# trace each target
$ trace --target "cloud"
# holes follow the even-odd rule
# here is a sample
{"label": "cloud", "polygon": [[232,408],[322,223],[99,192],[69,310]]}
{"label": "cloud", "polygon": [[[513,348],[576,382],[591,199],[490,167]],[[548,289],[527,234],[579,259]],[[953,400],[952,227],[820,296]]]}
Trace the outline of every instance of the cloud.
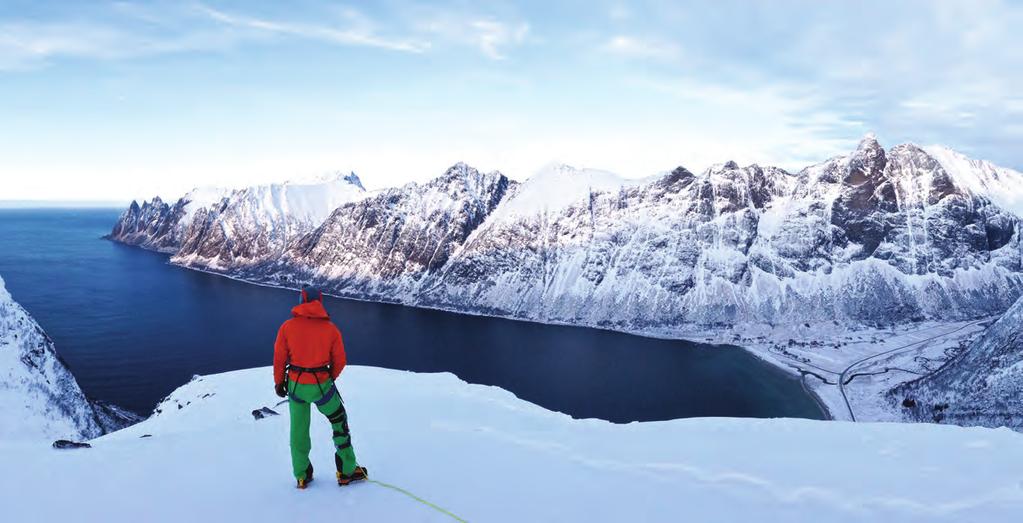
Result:
{"label": "cloud", "polygon": [[685,3],[653,1],[631,6],[635,18],[642,12],[643,25],[630,24],[631,34],[620,27],[606,28],[600,48],[636,62],[633,75],[645,77],[652,83],[670,84],[682,77],[689,85],[754,93],[768,87],[781,95],[771,102],[785,108],[786,121],[800,129],[792,135],[802,137],[807,126],[826,139],[850,134],[853,129],[872,130],[891,142],[909,141],[946,143],[978,156],[1018,167],[1023,165],[1023,157],[1010,150],[1019,146],[1018,86],[1023,83],[1023,61],[1017,29],[1023,24],[1023,3],[997,0],[979,0],[975,2],[932,2],[916,0],[895,3],[870,0],[854,3],[814,2],[754,3],[733,0],[697,1]]}
{"label": "cloud", "polygon": [[89,56],[103,58],[113,58],[125,55],[126,39],[124,34],[111,29],[84,24],[48,24],[8,23],[0,25],[0,69],[16,69],[28,67],[37,62],[52,56]]}
{"label": "cloud", "polygon": [[425,16],[426,21],[418,23],[419,29],[437,39],[470,46],[489,58],[496,60],[506,59],[506,49],[522,44],[530,33],[530,25],[525,22],[502,21],[493,17],[437,11]]}
{"label": "cloud", "polygon": [[618,35],[609,39],[603,47],[606,51],[622,56],[634,58],[643,58],[663,60],[671,60],[678,59],[681,55],[681,46],[669,41],[641,38],[624,35]]}
{"label": "cloud", "polygon": [[350,8],[336,11],[333,22],[306,23],[244,15],[219,10],[200,3],[170,3],[146,5],[123,3],[106,4],[107,10],[89,12],[72,20],[30,19],[0,20],[0,71],[38,68],[60,58],[79,58],[101,60],[114,60],[192,51],[217,50],[274,38],[302,38],[334,45],[370,47],[408,53],[422,53],[430,48],[429,42],[409,37],[382,36],[371,20],[360,12]]}
{"label": "cloud", "polygon": [[337,44],[375,47],[389,50],[416,53],[422,53],[430,47],[429,43],[407,38],[389,38],[378,35],[372,23],[359,11],[350,8],[340,11],[349,24],[342,26],[296,23],[232,14],[200,4],[199,9],[214,20],[228,26],[249,29],[268,33],[312,39]]}
{"label": "cloud", "polygon": [[0,70],[28,69],[43,66],[58,58],[77,58],[113,60],[189,51],[218,50],[277,39],[303,39],[330,45],[374,48],[391,51],[417,54],[426,52],[441,44],[452,44],[474,48],[492,60],[506,59],[508,50],[523,43],[530,33],[530,24],[517,19],[433,6],[421,8],[399,3],[391,5],[392,10],[369,12],[354,7],[329,4],[309,4],[313,7],[296,14],[272,4],[244,4],[246,11],[220,8],[209,3],[164,1],[152,3],[115,2],[107,4],[88,4],[73,16],[57,11],[40,18],[0,16]]}
{"label": "cloud", "polygon": [[521,44],[529,32],[529,25],[524,23],[509,25],[489,19],[474,20],[469,23],[476,44],[482,53],[493,59],[504,59],[501,49],[507,46]]}

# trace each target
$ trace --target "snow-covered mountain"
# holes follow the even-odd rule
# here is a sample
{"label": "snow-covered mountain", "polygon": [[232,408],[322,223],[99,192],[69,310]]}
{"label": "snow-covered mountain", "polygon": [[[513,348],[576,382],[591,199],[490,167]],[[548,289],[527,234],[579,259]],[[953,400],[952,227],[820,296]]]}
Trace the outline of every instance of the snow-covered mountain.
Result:
{"label": "snow-covered mountain", "polygon": [[[0,444],[0,461],[11,473],[0,474],[0,494],[5,518],[12,521],[109,521],[143,514],[147,522],[206,520],[277,522],[298,519],[361,521],[455,521],[513,522],[536,521],[750,522],[1016,522],[1023,508],[1020,472],[1023,461],[1023,434],[1002,430],[917,424],[858,424],[789,419],[698,418],[646,423],[614,424],[599,420],[579,420],[532,405],[499,388],[467,384],[450,374],[420,374],[350,365],[339,380],[358,458],[375,482],[340,488],[334,483],[330,426],[321,418],[312,420],[313,458],[317,479],[307,490],[297,491],[291,478],[287,410],[267,385],[272,370],[259,368],[197,378],[172,393],[153,417],[135,426],[92,441],[93,448],[56,453],[45,444]],[[275,408],[282,415],[253,420],[252,409]],[[198,463],[217,474],[198,473]]]}
{"label": "snow-covered mountain", "polygon": [[[856,325],[906,322],[921,319],[959,319],[1002,313],[1023,293],[1019,215],[1012,212],[1023,185],[1023,175],[943,149],[903,144],[886,151],[868,134],[853,152],[792,173],[777,168],[723,163],[697,175],[681,167],[653,179],[626,182],[608,173],[552,165],[521,184],[459,164],[428,184],[412,184],[340,206],[321,225],[278,252],[260,258],[262,243],[248,241],[261,231],[261,219],[239,220],[237,256],[197,256],[192,242],[184,241],[175,262],[260,282],[291,286],[312,281],[336,294],[543,321],[572,323],[679,336],[691,328],[727,324],[774,324],[834,321]],[[149,244],[149,248],[172,242],[149,236]],[[132,222],[131,209],[121,221]]]}
{"label": "snow-covered mountain", "polygon": [[[926,317],[957,318],[1004,311],[1023,291],[1018,218],[993,204],[985,194],[976,194],[959,185],[934,158],[918,147],[903,144],[886,152],[868,136],[852,154],[812,166],[794,175],[775,168],[722,163],[697,176],[681,167],[647,184],[594,193],[559,212],[507,216],[500,206],[416,300],[453,308],[468,307],[509,316],[638,330],[673,329],[689,324],[777,323],[838,320],[868,323],[897,322]],[[516,205],[514,193],[502,207]]]}
{"label": "snow-covered mountain", "polygon": [[890,395],[897,401],[910,400],[912,416],[922,421],[946,422],[961,425],[977,425],[993,427],[1006,426],[1023,431],[1023,297],[986,331],[983,336],[934,373],[898,388]]}
{"label": "snow-covered mountain", "polygon": [[382,192],[374,197],[340,207],[317,229],[291,246],[285,256],[273,264],[255,268],[242,276],[257,279],[268,275],[286,284],[300,280],[326,282],[330,289],[344,289],[359,296],[385,300],[417,295],[428,277],[438,273],[503,199],[514,182],[497,172],[485,174],[459,162],[441,176],[425,184],[412,184]]}
{"label": "snow-covered mountain", "polygon": [[93,438],[138,421],[138,417],[117,407],[88,399],[56,351],[53,343],[43,330],[19,304],[15,302],[0,278],[0,421],[0,441],[23,440],[44,440],[48,443],[58,438],[79,440]]}
{"label": "snow-covered mountain", "polygon": [[241,268],[267,260],[281,254],[287,246],[322,223],[333,210],[342,205],[366,197],[367,193],[356,174],[337,173],[311,182],[294,182],[257,186],[235,190],[201,188],[191,191],[172,205],[156,198],[139,206],[135,201],[121,217],[109,237],[114,240],[176,255],[174,263],[201,268]]}
{"label": "snow-covered mountain", "polygon": [[199,210],[221,203],[232,191],[219,188],[198,188],[189,192],[172,205],[157,197],[140,205],[134,200],[127,210],[122,214],[108,238],[128,244],[135,245],[160,252],[175,253],[179,251],[184,237],[195,215]]}

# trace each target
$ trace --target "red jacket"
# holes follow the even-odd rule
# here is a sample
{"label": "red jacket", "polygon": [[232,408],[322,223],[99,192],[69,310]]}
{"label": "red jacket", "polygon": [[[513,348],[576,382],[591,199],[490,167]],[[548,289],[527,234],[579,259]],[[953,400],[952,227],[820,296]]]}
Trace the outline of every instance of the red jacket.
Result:
{"label": "red jacket", "polygon": [[[293,307],[292,312],[293,317],[280,326],[274,349],[274,375],[275,385],[284,382],[284,371],[286,363],[305,368],[316,368],[331,365],[330,379],[336,379],[346,364],[346,357],[341,333],[331,321],[321,301],[312,301]],[[318,376],[308,372],[301,373],[293,370],[289,374],[289,380],[310,384],[327,381],[327,372],[322,372]]]}

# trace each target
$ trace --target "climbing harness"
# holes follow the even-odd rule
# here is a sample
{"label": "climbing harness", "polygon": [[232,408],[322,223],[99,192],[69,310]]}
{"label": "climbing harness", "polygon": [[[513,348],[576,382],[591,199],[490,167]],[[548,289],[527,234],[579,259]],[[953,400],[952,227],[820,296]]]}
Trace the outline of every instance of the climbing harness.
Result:
{"label": "climbing harness", "polygon": [[314,376],[322,397],[326,397],[326,392],[321,388],[320,373],[327,373],[329,377],[331,370],[331,365],[327,364],[320,367],[312,368],[300,367],[289,362],[285,364],[284,380],[285,378],[285,388],[288,392],[289,398],[300,403],[306,403],[293,395],[293,390],[290,385],[290,374],[292,370],[298,373],[294,383],[298,384],[301,377],[304,373],[309,373]]}

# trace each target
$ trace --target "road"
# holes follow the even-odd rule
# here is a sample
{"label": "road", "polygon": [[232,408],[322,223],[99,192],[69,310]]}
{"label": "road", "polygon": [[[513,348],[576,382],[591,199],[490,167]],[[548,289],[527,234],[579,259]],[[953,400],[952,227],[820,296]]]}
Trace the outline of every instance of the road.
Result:
{"label": "road", "polygon": [[855,368],[862,364],[871,360],[916,348],[920,345],[939,338],[944,337],[972,326],[992,320],[994,318],[986,318],[970,322],[952,330],[921,340],[862,358],[854,362],[844,369],[840,374],[838,382],[839,389],[852,421],[856,421],[856,418],[846,393],[845,386],[853,378],[846,378]]}

